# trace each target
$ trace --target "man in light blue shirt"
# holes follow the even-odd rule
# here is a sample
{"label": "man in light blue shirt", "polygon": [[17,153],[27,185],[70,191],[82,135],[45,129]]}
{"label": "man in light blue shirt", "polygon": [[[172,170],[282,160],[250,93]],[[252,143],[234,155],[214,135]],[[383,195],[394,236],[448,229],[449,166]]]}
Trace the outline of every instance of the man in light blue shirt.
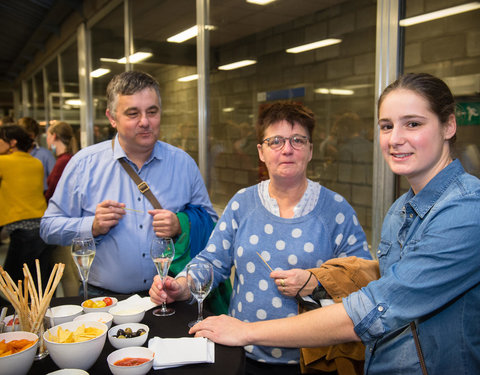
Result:
{"label": "man in light blue shirt", "polygon": [[[158,140],[160,130],[161,102],[158,84],[150,75],[139,72],[125,72],[114,77],[107,87],[107,107],[106,114],[113,128],[117,130],[116,138],[83,149],[71,159],[64,171],[41,223],[41,236],[48,243],[69,245],[75,236],[94,236],[97,248],[89,277],[89,284],[118,293],[130,293],[148,290],[156,273],[149,251],[153,237],[175,237],[183,233],[176,213],[185,210],[188,204],[198,206],[215,221],[218,217],[212,206],[201,175],[194,160],[184,151]],[[142,180],[146,182],[163,209],[155,209],[120,164],[120,158],[125,158]]]}

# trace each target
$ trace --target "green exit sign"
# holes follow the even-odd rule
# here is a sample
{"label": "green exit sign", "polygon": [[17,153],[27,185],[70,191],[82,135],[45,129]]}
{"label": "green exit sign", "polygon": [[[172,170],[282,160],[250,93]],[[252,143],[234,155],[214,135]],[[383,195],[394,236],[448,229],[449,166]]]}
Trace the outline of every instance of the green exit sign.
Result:
{"label": "green exit sign", "polygon": [[460,126],[475,125],[480,126],[480,102],[459,102],[457,104],[456,111],[455,116],[456,114],[457,125]]}

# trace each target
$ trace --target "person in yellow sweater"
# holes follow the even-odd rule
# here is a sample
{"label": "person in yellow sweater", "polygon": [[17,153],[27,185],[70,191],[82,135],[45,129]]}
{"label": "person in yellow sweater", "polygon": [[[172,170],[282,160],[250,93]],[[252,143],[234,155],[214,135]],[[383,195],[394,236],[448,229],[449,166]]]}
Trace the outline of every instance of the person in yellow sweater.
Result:
{"label": "person in yellow sweater", "polygon": [[40,220],[47,206],[43,191],[44,170],[41,161],[37,159],[28,153],[33,141],[22,127],[15,125],[5,125],[0,128],[0,223],[9,234],[10,242],[3,268],[8,272],[14,281],[24,278],[22,269],[24,262],[28,265],[33,277],[36,277],[35,264],[35,259],[40,259],[42,282],[45,286],[50,274],[49,257],[51,246],[46,244],[40,237],[39,232]]}

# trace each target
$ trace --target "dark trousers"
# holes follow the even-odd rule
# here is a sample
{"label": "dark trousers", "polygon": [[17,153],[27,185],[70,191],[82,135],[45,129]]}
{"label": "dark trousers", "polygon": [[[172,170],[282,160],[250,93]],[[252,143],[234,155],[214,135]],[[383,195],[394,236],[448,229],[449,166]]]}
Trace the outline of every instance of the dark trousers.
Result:
{"label": "dark trousers", "polygon": [[8,272],[14,282],[18,284],[18,280],[24,280],[23,268],[23,264],[26,263],[34,280],[35,285],[37,288],[37,274],[36,270],[35,259],[39,259],[40,263],[40,268],[43,290],[46,287],[52,268],[50,261],[51,252],[55,246],[46,244],[41,238],[39,234],[39,229],[33,230],[17,229],[10,233],[10,241],[3,269]]}

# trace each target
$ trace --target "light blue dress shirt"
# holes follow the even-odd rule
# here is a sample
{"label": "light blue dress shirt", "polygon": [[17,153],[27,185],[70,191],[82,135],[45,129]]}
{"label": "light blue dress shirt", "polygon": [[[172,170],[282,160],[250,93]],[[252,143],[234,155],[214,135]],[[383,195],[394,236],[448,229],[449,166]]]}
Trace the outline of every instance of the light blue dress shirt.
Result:
{"label": "light blue dress shirt", "polygon": [[30,152],[30,154],[41,161],[43,165],[44,169],[44,190],[48,189],[47,179],[53,169],[56,162],[56,159],[50,151],[46,148],[36,145]]}
{"label": "light blue dress shirt", "polygon": [[382,237],[377,254],[379,259],[381,278],[343,300],[347,313],[354,322],[355,330],[366,346],[365,374],[422,374],[409,322],[415,321],[419,338],[429,374],[480,374],[480,180],[465,172],[459,161],[455,160],[439,173],[416,196],[411,190],[398,199],[392,206],[385,219],[382,230]]}
{"label": "light blue dress shirt", "polygon": [[[156,271],[149,254],[150,243],[155,236],[152,225],[152,216],[146,212],[154,208],[144,195],[140,193],[136,185],[117,160],[126,156],[116,136],[114,151],[110,140],[82,149],[68,162],[41,222],[40,234],[43,239],[49,244],[70,245],[74,237],[82,235],[92,236],[92,225],[97,204],[105,200],[112,200],[125,203],[126,207],[143,212],[127,211],[119,223],[106,234],[96,237],[96,254],[89,276],[89,283],[104,288],[120,293],[130,293],[149,289]],[[185,152],[171,145],[158,141],[149,160],[138,170],[134,164],[130,163],[141,177],[148,185],[164,209],[176,212],[182,211],[188,203],[199,205],[205,208],[215,222],[218,217],[212,206],[200,172],[194,160]]]}

